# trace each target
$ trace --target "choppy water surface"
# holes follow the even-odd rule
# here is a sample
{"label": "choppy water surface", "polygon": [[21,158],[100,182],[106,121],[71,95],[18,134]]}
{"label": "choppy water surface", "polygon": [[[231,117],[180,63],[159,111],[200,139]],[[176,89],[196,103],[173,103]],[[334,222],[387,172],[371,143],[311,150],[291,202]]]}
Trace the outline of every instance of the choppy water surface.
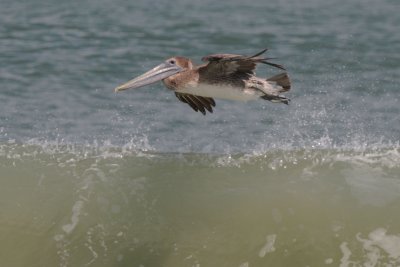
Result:
{"label": "choppy water surface", "polygon": [[[2,3],[0,14],[0,266],[239,266],[400,266],[400,111],[398,78],[400,70],[399,4],[395,1],[314,1],[265,3],[261,1],[244,2],[182,1],[169,2],[103,1],[92,2],[31,1]],[[245,103],[218,100],[214,114],[203,116],[181,103],[160,84],[119,94],[112,93],[115,86],[143,72],[173,55],[188,56],[198,63],[203,55],[219,52],[252,54],[265,47],[270,48],[269,55],[287,67],[293,83],[290,106],[260,101]],[[267,77],[276,74],[276,70],[262,66],[257,74]]]}

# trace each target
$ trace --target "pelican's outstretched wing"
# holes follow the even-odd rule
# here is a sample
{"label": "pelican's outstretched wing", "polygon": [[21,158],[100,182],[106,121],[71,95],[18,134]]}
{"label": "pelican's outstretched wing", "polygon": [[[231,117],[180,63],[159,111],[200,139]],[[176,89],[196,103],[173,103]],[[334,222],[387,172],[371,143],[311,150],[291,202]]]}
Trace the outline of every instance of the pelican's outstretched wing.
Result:
{"label": "pelican's outstretched wing", "polygon": [[181,93],[175,92],[176,97],[182,102],[187,103],[191,108],[197,112],[199,111],[204,115],[206,115],[206,110],[211,113],[213,113],[213,109],[212,108],[216,105],[214,100],[213,98],[197,96],[195,95],[185,93]]}
{"label": "pelican's outstretched wing", "polygon": [[245,79],[254,74],[255,66],[260,63],[269,65],[284,70],[286,69],[283,66],[275,63],[269,62],[270,58],[261,57],[261,55],[267,51],[267,49],[265,49],[252,56],[246,56],[231,54],[214,54],[203,57],[201,61],[208,61],[209,63],[205,65],[200,66],[199,69],[200,79],[211,81],[220,82],[222,79],[237,78],[234,80]]}

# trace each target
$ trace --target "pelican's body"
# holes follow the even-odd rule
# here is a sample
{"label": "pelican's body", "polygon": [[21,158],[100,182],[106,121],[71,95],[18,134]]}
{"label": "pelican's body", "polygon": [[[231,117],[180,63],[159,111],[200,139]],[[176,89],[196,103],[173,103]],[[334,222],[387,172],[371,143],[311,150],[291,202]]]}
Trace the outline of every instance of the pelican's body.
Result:
{"label": "pelican's body", "polygon": [[205,115],[207,110],[212,113],[215,105],[214,98],[244,101],[259,99],[261,98],[266,100],[288,104],[289,99],[279,94],[290,90],[290,81],[288,75],[285,73],[278,74],[268,79],[261,78],[256,76],[254,71],[257,64],[260,63],[268,64],[284,70],[283,66],[266,61],[269,59],[258,56],[266,51],[266,49],[250,57],[228,54],[215,54],[203,58],[203,61],[207,61],[210,63],[204,65],[194,66],[190,59],[183,57],[173,57],[142,75],[114,89],[117,91],[141,87],[162,80],[167,88],[174,91],[178,99],[192,107],[196,111],[200,111]]}
{"label": "pelican's body", "polygon": [[179,92],[198,96],[215,98],[220,99],[224,99],[238,101],[243,101],[256,100],[261,96],[261,92],[254,90],[243,88],[236,87],[228,85],[220,85],[198,84],[200,85],[194,86],[188,85],[179,91]]}

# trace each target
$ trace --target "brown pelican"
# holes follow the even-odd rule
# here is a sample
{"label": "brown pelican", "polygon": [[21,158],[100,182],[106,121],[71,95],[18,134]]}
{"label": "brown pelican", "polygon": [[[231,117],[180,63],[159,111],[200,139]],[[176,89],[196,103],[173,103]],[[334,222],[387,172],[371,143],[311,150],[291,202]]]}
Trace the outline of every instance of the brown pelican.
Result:
{"label": "brown pelican", "polygon": [[246,56],[231,54],[213,54],[202,58],[202,61],[209,62],[198,66],[194,66],[190,59],[178,56],[170,58],[164,62],[145,73],[115,88],[115,92],[137,88],[151,84],[161,80],[167,88],[174,91],[177,98],[188,105],[197,112],[199,111],[205,116],[206,110],[212,113],[215,106],[215,102],[213,98],[217,98],[247,101],[261,98],[273,102],[288,104],[291,100],[279,94],[288,91],[291,87],[290,80],[286,72],[281,73],[267,79],[256,77],[255,72],[256,65],[259,63],[267,64],[283,70],[286,70],[283,66],[267,61],[272,58],[259,57],[268,50],[266,49],[252,56]]}

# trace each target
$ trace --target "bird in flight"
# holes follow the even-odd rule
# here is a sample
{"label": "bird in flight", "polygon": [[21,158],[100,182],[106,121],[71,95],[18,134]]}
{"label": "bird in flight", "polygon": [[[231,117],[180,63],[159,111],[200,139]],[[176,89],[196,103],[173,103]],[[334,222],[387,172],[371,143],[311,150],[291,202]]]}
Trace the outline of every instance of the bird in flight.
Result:
{"label": "bird in flight", "polygon": [[[142,87],[157,82],[161,80],[168,89],[172,90],[180,101],[189,105],[192,109],[205,115],[207,111],[211,114],[216,104],[214,98],[244,101],[259,99],[267,100],[272,102],[288,104],[291,100],[280,94],[290,90],[291,84],[288,74],[283,66],[269,61],[272,58],[267,58],[260,56],[268,50],[266,49],[252,56],[247,56],[231,54],[214,54],[203,57],[201,61],[208,62],[202,65],[194,66],[189,58],[177,56],[168,59],[159,65],[139,76],[115,88],[115,92]],[[257,77],[255,71],[256,66],[261,63],[269,65],[285,71],[281,73],[266,79]]]}

